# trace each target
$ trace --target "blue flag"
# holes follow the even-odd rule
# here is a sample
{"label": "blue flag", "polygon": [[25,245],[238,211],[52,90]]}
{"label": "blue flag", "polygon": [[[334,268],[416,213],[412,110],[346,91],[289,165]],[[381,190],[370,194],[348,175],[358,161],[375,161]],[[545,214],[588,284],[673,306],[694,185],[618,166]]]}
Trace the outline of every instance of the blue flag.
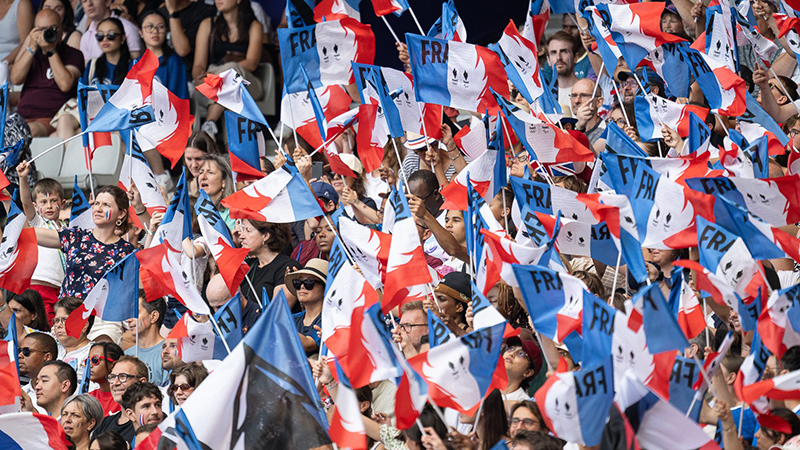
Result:
{"label": "blue flag", "polygon": [[372,65],[360,64],[353,62],[352,65],[358,91],[362,104],[370,104],[370,98],[374,98],[379,102],[378,119],[382,114],[388,126],[390,134],[394,137],[400,137],[404,136],[404,132],[399,110],[390,93],[385,79],[380,67]]}
{"label": "blue flag", "polygon": [[[214,313],[214,317],[218,324],[220,330],[223,334],[221,337],[225,339],[228,344],[231,348],[235,347],[241,340],[244,334],[242,319],[242,313],[241,294],[237,293],[236,295]],[[217,347],[215,344],[215,351]],[[222,344],[220,347],[224,347]]]}
{"label": "blue flag", "polygon": [[710,143],[710,130],[703,120],[700,119],[697,115],[692,112],[689,112],[689,129],[686,144],[688,147],[688,153],[691,154],[696,152],[699,150],[708,150]]}
{"label": "blue flag", "polygon": [[168,242],[170,246],[177,250],[181,250],[183,240],[192,237],[191,211],[189,197],[189,187],[186,181],[186,169],[184,168],[181,176],[176,187],[176,190],[168,206],[161,223],[155,233],[160,242]]}
{"label": "blue flag", "polygon": [[[225,120],[229,144],[229,152],[231,168],[235,173],[234,180],[248,179],[261,179],[264,175],[261,171],[261,158],[265,153],[265,140],[261,123],[237,114],[233,111],[225,110]],[[245,175],[245,177],[238,176]]]}
{"label": "blue flag", "polygon": [[78,387],[76,394],[85,394],[89,392],[91,383],[91,369],[90,356],[87,356],[85,363],[85,367],[82,378]]}
{"label": "blue flag", "polygon": [[69,223],[71,227],[76,227],[88,230],[94,228],[95,224],[92,215],[91,207],[77,181],[77,174],[74,179],[74,183],[72,199],[72,204]]}
{"label": "blue flag", "polygon": [[[699,380],[700,371],[696,363],[693,358],[686,358],[677,354],[669,380],[669,402],[679,410],[683,412],[687,412],[692,404],[694,398],[697,393],[693,388],[694,384]],[[699,421],[699,417],[703,402],[698,400],[694,402],[694,407],[688,416],[696,422]]]}
{"label": "blue flag", "polygon": [[634,298],[634,303],[643,302],[643,322],[648,348],[651,354],[656,354],[671,350],[683,350],[690,345],[677,322],[676,317],[667,305],[658,283],[654,283],[641,290]]}
{"label": "blue flag", "polygon": [[298,28],[315,24],[314,17],[315,0],[287,0],[286,9],[286,15],[289,28]]}
{"label": "blue flag", "polygon": [[431,310],[427,310],[427,316],[429,332],[429,340],[430,348],[434,348],[434,347],[449,341],[453,335],[447,327]]}
{"label": "blue flag", "polygon": [[[582,365],[590,365],[602,361],[606,355],[611,353],[613,337],[617,319],[618,310],[604,301],[592,296],[584,296],[583,308],[582,325],[583,346],[582,349],[584,357],[582,361]],[[623,327],[627,324],[621,324]]]}

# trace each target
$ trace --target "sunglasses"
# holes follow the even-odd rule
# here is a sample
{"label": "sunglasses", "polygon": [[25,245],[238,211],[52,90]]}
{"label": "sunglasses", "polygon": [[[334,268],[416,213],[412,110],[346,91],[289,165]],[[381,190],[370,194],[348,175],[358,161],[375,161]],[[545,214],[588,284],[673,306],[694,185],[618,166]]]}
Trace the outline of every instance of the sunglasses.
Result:
{"label": "sunglasses", "polygon": [[320,283],[320,281],[315,279],[293,279],[292,284],[295,290],[300,290],[302,287],[309,291],[312,290],[317,283]]}
{"label": "sunglasses", "polygon": [[177,392],[180,388],[180,390],[185,392],[191,389],[194,389],[194,386],[192,386],[187,383],[182,383],[184,384],[173,384],[169,387],[173,392]]}
{"label": "sunglasses", "polygon": [[19,353],[21,353],[24,357],[28,357],[34,352],[36,352],[45,353],[45,352],[27,347],[23,347],[19,349]]}
{"label": "sunglasses", "polygon": [[106,356],[95,355],[90,358],[90,362],[92,366],[96,366],[100,364],[100,362],[104,360],[108,362],[108,363],[112,363],[116,361],[115,360],[110,358],[104,357]]}
{"label": "sunglasses", "polygon": [[121,34],[122,33],[110,32],[106,34],[96,33],[95,37],[98,42],[102,42],[105,38],[106,39],[110,41],[115,41],[119,36],[120,38]]}

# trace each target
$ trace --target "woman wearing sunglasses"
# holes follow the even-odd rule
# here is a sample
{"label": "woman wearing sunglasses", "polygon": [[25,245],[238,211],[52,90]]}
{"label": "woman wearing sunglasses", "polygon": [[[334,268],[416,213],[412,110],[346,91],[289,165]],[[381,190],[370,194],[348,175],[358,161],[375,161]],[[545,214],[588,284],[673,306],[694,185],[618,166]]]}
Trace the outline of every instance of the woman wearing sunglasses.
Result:
{"label": "woman wearing sunglasses", "polygon": [[81,81],[84,85],[95,84],[103,84],[120,85],[127,74],[130,66],[131,58],[122,22],[116,18],[110,17],[101,21],[98,25],[95,37],[103,53],[100,57],[92,59],[87,65]]}
{"label": "woman wearing sunglasses", "polygon": [[321,316],[328,266],[328,262],[322,259],[314,258],[309,261],[304,268],[293,272],[287,271],[285,279],[287,289],[296,296],[303,310],[293,316],[304,349],[307,355],[315,354],[319,351],[320,337],[317,331],[321,331]]}
{"label": "woman wearing sunglasses", "polygon": [[168,390],[169,397],[174,405],[179,406],[185,402],[191,394],[208,375],[207,369],[200,362],[193,362],[185,365],[174,370],[169,376],[170,384]]}
{"label": "woman wearing sunglasses", "polygon": [[123,350],[118,345],[111,342],[99,342],[92,345],[88,358],[88,365],[90,369],[90,379],[93,386],[98,386],[97,389],[92,390],[88,393],[96,398],[100,403],[103,409],[104,416],[115,413],[121,410],[120,406],[114,399],[110,390],[110,386],[107,376],[112,370],[117,361],[123,354]]}

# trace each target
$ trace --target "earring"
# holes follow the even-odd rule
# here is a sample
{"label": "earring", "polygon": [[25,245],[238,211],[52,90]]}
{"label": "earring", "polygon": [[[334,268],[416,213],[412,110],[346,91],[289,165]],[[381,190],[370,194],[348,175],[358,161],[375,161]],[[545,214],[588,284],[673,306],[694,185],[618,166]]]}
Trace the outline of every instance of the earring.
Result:
{"label": "earring", "polygon": [[122,219],[118,219],[116,222],[116,226],[119,227],[121,227],[123,225],[124,221]]}

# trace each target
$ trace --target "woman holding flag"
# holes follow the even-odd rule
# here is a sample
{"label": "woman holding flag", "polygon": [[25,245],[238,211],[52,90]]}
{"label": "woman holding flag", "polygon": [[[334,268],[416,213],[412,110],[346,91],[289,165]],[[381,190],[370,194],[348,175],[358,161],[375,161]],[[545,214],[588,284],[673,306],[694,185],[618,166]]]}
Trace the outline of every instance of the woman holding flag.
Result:
{"label": "woman holding flag", "polygon": [[61,289],[60,297],[71,296],[83,299],[110,268],[134,250],[133,245],[121,238],[128,230],[130,226],[128,214],[129,204],[127,193],[117,186],[106,186],[99,189],[92,207],[92,217],[96,226],[90,231],[77,228],[69,228],[59,231],[41,228],[35,228],[38,244],[44,247],[62,249],[66,257],[66,266],[64,283]]}

